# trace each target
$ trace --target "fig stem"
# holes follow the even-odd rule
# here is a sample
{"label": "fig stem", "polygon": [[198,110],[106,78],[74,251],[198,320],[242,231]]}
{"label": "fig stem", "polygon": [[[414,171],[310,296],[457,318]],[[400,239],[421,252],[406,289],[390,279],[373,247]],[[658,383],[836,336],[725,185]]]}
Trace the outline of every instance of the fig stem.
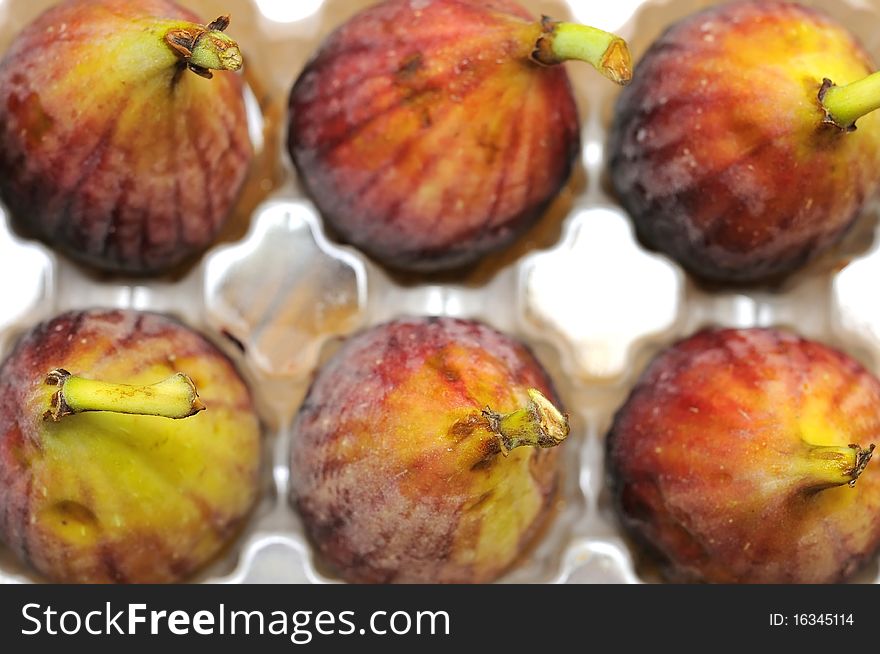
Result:
{"label": "fig stem", "polygon": [[570,432],[569,418],[561,413],[538,389],[529,389],[527,392],[529,399],[526,407],[507,414],[498,414],[487,407],[482,413],[487,420],[491,431],[497,436],[501,452],[506,458],[513,449],[525,446],[543,448],[556,447],[566,439]]}
{"label": "fig stem", "polygon": [[808,455],[811,485],[810,490],[818,490],[845,485],[854,487],[858,479],[864,471],[871,459],[875,448],[873,444],[865,449],[858,445],[852,444],[844,447],[834,446],[815,446],[810,449]]}
{"label": "fig stem", "polygon": [[135,386],[97,381],[75,376],[62,368],[47,374],[45,384],[59,387],[51,398],[51,407],[43,416],[43,420],[57,422],[67,416],[87,412],[108,412],[133,415],[158,416],[173,419],[182,419],[195,415],[206,408],[200,399],[195,385],[191,378],[182,373],[177,373],[164,380],[149,386]]}
{"label": "fig stem", "polygon": [[578,24],[565,22],[555,22],[545,16],[541,24],[544,32],[538,41],[533,57],[537,62],[546,65],[555,65],[571,60],[580,60],[591,64],[604,76],[620,85],[627,85],[632,79],[632,59],[627,43],[617,35],[595,28]]}
{"label": "fig stem", "polygon": [[855,130],[857,120],[870,113],[880,108],[880,72],[876,72],[862,79],[843,86],[836,86],[828,78],[824,81],[819,97],[826,114],[827,121],[846,131],[851,131]]}
{"label": "fig stem", "polygon": [[213,76],[210,70],[238,71],[243,66],[243,59],[238,43],[224,33],[230,22],[229,16],[222,16],[206,26],[189,23],[179,24],[167,30],[164,40],[194,73],[209,79]]}

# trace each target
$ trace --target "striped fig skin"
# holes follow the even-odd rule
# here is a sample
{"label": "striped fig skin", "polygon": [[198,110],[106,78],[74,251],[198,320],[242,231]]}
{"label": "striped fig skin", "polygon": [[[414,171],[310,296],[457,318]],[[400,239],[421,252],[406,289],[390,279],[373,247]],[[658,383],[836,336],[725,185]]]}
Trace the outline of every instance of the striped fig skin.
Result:
{"label": "striped fig skin", "polygon": [[205,22],[169,0],[68,0],[47,11],[21,33],[0,65],[0,194],[25,232],[35,235],[77,260],[98,269],[137,274],[155,274],[167,271],[210,245],[226,220],[245,178],[252,155],[240,77],[220,72],[208,81],[181,69],[178,57],[148,27],[152,18]]}
{"label": "striped fig skin", "polygon": [[290,99],[289,149],[301,179],[329,225],[345,240],[392,268],[427,272],[463,266],[503,247],[538,220],[568,180],[580,145],[577,110],[567,75],[562,66],[544,67],[529,61],[542,30],[537,19],[509,0],[388,0],[356,16],[328,38],[295,83]]}
{"label": "striped fig skin", "polygon": [[880,431],[880,382],[855,360],[827,346],[790,333],[761,329],[733,330],[706,330],[671,347],[652,362],[618,413],[608,436],[606,467],[614,501],[624,524],[635,537],[661,556],[665,573],[672,581],[705,581],[717,583],[832,583],[847,580],[875,554],[880,543],[880,468],[872,460],[853,487],[816,485],[807,455],[811,445],[841,446],[874,444]]}
{"label": "striped fig skin", "polygon": [[[67,313],[41,324],[23,336],[0,368],[0,539],[18,556],[52,581],[67,583],[161,583],[182,581],[210,560],[236,535],[256,499],[261,455],[261,433],[249,391],[228,358],[202,336],[170,318],[131,311],[95,310]],[[56,423],[42,420],[56,388],[45,383],[47,373],[59,367],[90,379],[137,385],[155,383],[181,370],[191,376],[208,410],[185,420],[88,412],[67,417]]]}
{"label": "striped fig skin", "polygon": [[487,405],[500,414],[524,407],[527,388],[536,388],[560,406],[548,376],[525,346],[480,323],[450,319],[406,319],[379,326],[352,337],[318,374],[293,425],[291,445],[291,499],[300,512],[311,539],[322,556],[346,580],[364,583],[481,583],[494,580],[515,562],[548,518],[558,485],[559,448],[544,450],[522,447],[503,458],[481,412]]}
{"label": "striped fig skin", "polygon": [[793,4],[761,1],[735,3],[709,8],[674,25],[654,43],[636,67],[633,83],[620,96],[609,142],[611,176],[617,195],[633,219],[644,243],[668,254],[699,278],[720,282],[749,283],[772,280],[790,273],[837,243],[859,215],[865,201],[877,194],[880,157],[880,118],[874,113],[859,120],[857,132],[848,133],[827,124],[817,96],[825,76],[841,86],[866,76],[875,69],[867,53],[846,30],[818,10]]}

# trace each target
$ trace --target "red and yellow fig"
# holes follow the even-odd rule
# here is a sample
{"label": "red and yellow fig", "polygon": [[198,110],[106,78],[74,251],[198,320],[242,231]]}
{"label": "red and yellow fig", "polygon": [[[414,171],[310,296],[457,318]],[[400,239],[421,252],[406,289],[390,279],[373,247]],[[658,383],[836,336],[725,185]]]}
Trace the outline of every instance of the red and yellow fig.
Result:
{"label": "red and yellow fig", "polygon": [[847,580],[876,553],[880,544],[880,469],[869,463],[880,428],[880,381],[851,358],[827,346],[776,330],[707,330],[671,347],[651,364],[616,417],[607,441],[607,467],[614,500],[624,525],[643,543],[660,555],[666,575],[673,580],[730,583],[826,583]]}
{"label": "red and yellow fig", "polygon": [[239,47],[225,33],[228,17],[203,26],[192,13],[169,0],[67,0],[39,16],[17,38],[0,65],[0,195],[24,231],[37,236],[77,260],[103,270],[140,274],[162,273],[210,245],[227,219],[245,178],[252,155],[240,77],[232,74],[212,75],[211,70],[238,70],[243,63]]}
{"label": "red and yellow fig", "polygon": [[637,66],[634,83],[620,95],[610,138],[612,184],[646,244],[672,256],[696,276],[713,281],[740,283],[770,282],[790,273],[837,243],[880,189],[880,115],[871,112],[880,105],[880,78],[869,55],[850,32],[818,9],[777,1],[747,1],[714,6],[676,23],[655,42]]}
{"label": "red and yellow fig", "polygon": [[559,402],[547,374],[524,345],[480,323],[450,319],[406,319],[379,326],[351,338],[317,376],[295,421],[291,445],[291,497],[317,550],[345,580],[359,582],[481,583],[493,580],[510,568],[531,542],[551,512],[559,477],[558,445],[569,435],[568,419],[556,408]]}
{"label": "red and yellow fig", "polygon": [[613,35],[585,26],[536,19],[511,0],[386,0],[352,18],[326,40],[294,85],[290,99],[289,149],[301,179],[329,225],[345,240],[392,268],[431,271],[460,267],[506,245],[539,218],[569,178],[580,144],[577,110],[567,74],[560,63],[570,59],[583,59],[617,82],[628,82],[630,61],[625,42]]}

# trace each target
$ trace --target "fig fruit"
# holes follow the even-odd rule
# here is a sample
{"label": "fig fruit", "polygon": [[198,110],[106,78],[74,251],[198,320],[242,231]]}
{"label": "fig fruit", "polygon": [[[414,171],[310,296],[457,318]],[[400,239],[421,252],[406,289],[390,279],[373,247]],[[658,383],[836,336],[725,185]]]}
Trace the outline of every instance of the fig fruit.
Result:
{"label": "fig fruit", "polygon": [[290,99],[289,150],[302,181],[327,222],[340,237],[393,269],[430,272],[461,267],[503,247],[538,219],[567,182],[580,147],[577,110],[567,74],[559,63],[573,58],[588,61],[616,82],[628,82],[631,73],[628,47],[620,38],[596,29],[563,22],[533,20],[528,11],[510,0],[386,0],[352,18],[325,41],[295,83]]}
{"label": "fig fruit", "polygon": [[195,16],[170,0],[68,0],[42,14],[19,35],[0,65],[0,195],[24,232],[44,240],[76,260],[102,270],[135,274],[163,273],[209,246],[227,219],[244,180],[252,155],[240,77],[230,74],[212,76],[211,70],[238,70],[243,61],[237,44],[223,33],[229,22],[225,16],[207,26],[199,24]]}
{"label": "fig fruit", "polygon": [[235,535],[256,499],[261,451],[260,428],[248,389],[229,360],[203,337],[167,317],[130,311],[95,310],[67,313],[34,328],[21,339],[0,368],[0,540],[47,578],[64,583],[149,583],[181,581],[213,558]]}
{"label": "fig fruit", "polygon": [[860,214],[866,201],[876,195],[880,181],[880,116],[871,112],[880,105],[880,79],[868,54],[851,33],[817,9],[775,1],[747,1],[711,7],[676,23],[657,40],[637,65],[635,80],[619,97],[609,145],[611,179],[619,199],[631,215],[640,236],[647,245],[668,254],[699,278],[722,283],[776,282],[837,243]]}
{"label": "fig fruit", "polygon": [[531,353],[521,344],[480,323],[450,319],[405,319],[370,329],[349,339],[317,376],[292,427],[291,496],[319,553],[347,581],[380,583],[479,583],[493,580],[513,564],[548,518],[559,480],[557,445],[569,435],[568,419],[555,408],[559,403],[548,376]]}
{"label": "fig fruit", "polygon": [[853,359],[827,346],[773,329],[704,331],[668,349],[651,364],[616,417],[607,440],[607,466],[614,500],[625,527],[662,558],[665,574],[675,581],[704,581],[724,583],[825,583],[846,580],[877,551],[880,540],[880,470],[868,464],[880,429],[880,382]]}

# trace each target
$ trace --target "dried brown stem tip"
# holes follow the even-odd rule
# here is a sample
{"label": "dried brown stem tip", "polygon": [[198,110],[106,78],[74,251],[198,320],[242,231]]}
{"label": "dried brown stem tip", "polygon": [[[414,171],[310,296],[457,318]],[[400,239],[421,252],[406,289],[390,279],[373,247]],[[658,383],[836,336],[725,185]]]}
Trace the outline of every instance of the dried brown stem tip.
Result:
{"label": "dried brown stem tip", "polygon": [[192,24],[185,27],[169,30],[165,37],[166,43],[185,61],[188,68],[193,72],[208,79],[213,77],[211,70],[223,70],[236,71],[242,68],[243,60],[238,44],[224,33],[230,23],[230,16],[222,16],[206,26]]}
{"label": "dried brown stem tip", "polygon": [[858,479],[865,470],[873,455],[876,446],[872,443],[866,450],[857,445],[850,445],[850,448],[854,448],[856,451],[856,462],[852,474],[852,480],[848,483],[851,487],[855,486]]}

